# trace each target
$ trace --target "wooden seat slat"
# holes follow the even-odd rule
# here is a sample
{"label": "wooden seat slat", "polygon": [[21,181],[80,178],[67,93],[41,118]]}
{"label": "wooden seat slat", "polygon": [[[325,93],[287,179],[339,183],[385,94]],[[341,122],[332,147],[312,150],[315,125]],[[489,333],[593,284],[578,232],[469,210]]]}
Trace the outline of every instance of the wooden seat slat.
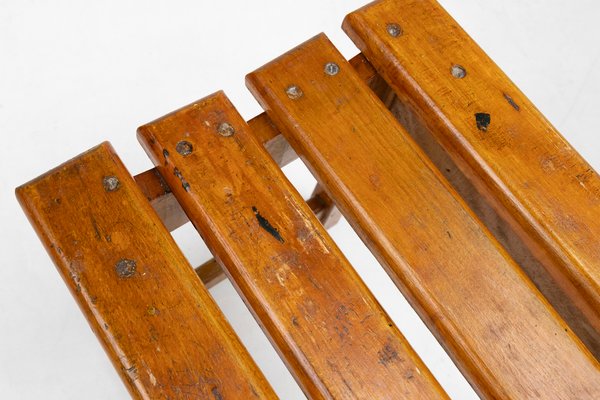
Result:
{"label": "wooden seat slat", "polygon": [[475,217],[384,105],[364,83],[324,35],[319,35],[247,76],[247,84],[268,114],[356,230],[446,349],[478,393],[485,398],[592,398],[600,392],[600,367],[593,357],[496,241]]}
{"label": "wooden seat slat", "polygon": [[18,199],[77,302],[133,397],[141,399],[243,398],[248,399],[276,398],[274,393],[144,196],[109,144],[105,143],[16,189]]}
{"label": "wooden seat slat", "polygon": [[298,193],[252,133],[250,128],[223,94],[219,92],[139,128],[137,136],[217,260],[221,263],[241,295],[309,398],[362,398],[366,399],[447,398],[437,382],[377,302]]}
{"label": "wooden seat slat", "polygon": [[[502,217],[507,235],[518,235],[536,261],[524,266],[539,287],[596,356],[600,358],[600,230],[600,177],[537,109],[532,103],[438,3],[433,0],[388,0],[377,2],[350,14],[343,27],[394,90],[407,111],[414,114],[422,121],[424,134],[443,149],[474,186],[483,202]],[[403,33],[395,38],[386,31],[391,22],[401,27]],[[452,69],[462,68],[466,74],[462,78],[453,76]]]}

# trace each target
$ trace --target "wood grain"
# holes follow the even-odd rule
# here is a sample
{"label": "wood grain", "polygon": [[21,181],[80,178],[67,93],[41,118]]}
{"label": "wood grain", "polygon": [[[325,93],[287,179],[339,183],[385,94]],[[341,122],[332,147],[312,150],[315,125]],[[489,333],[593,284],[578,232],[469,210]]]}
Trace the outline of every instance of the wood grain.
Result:
{"label": "wood grain", "polygon": [[[221,264],[309,398],[370,399],[447,398],[444,392],[369,291],[307,205],[253,135],[249,127],[223,94],[219,92],[137,129],[140,141],[211,250]],[[189,154],[178,152],[182,142],[192,150]]]}
{"label": "wood grain", "polygon": [[[600,366],[517,266],[475,217],[374,93],[363,82],[324,35],[320,35],[247,76],[247,84],[268,114],[378,259],[481,396],[489,399],[556,398],[592,398],[600,392]],[[287,89],[292,85],[298,86],[304,95],[291,99]],[[332,62],[340,66],[337,74],[327,75],[327,64]]]}
{"label": "wood grain", "polygon": [[[519,236],[535,259],[528,271],[538,286],[562,313],[593,352],[600,358],[600,248],[597,244],[600,233],[600,179],[595,171],[569,144],[501,70],[477,45],[435,0],[388,0],[374,3],[351,14],[345,19],[344,28],[394,90],[408,111],[418,116],[425,124],[427,133],[441,146],[489,205],[511,227],[510,232]],[[400,25],[403,34],[393,38],[386,30],[390,23]],[[454,65],[461,65],[467,74],[459,80],[450,73]]]}
{"label": "wood grain", "polygon": [[17,197],[59,271],[133,397],[141,399],[175,398],[179,399],[276,398],[275,394],[166,230],[109,144],[104,143],[21,187],[16,190]]}
{"label": "wood grain", "polygon": [[[134,177],[140,188],[152,205],[170,232],[189,221],[187,217],[172,194],[170,189],[155,167],[139,174]],[[298,158],[294,151],[270,120],[264,112],[247,121],[253,133],[281,168]],[[390,93],[388,86],[362,54],[358,54],[350,59],[349,62],[363,80],[376,92],[383,96]],[[332,218],[328,219],[329,226],[335,225],[337,212],[332,208],[331,213]]]}

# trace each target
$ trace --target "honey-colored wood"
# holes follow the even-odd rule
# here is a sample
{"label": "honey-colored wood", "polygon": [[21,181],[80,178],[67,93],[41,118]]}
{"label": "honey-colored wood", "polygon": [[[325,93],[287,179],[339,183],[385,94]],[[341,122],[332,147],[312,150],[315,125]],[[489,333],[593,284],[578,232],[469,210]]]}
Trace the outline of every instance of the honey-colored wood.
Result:
{"label": "honey-colored wood", "polygon": [[[19,201],[88,321],[132,395],[135,399],[190,399],[194,398],[227,399],[276,398],[275,394],[166,230],[109,144],[104,143],[15,190]],[[106,177],[112,177],[112,186],[106,184]]]}
{"label": "honey-colored wood", "polygon": [[[173,231],[189,221],[187,217],[172,194],[168,186],[155,167],[134,177],[144,194],[151,203],[169,231]],[[295,160],[297,156],[294,151],[272,123],[265,112],[247,121],[253,133],[265,147],[273,159],[282,167]],[[349,61],[362,79],[377,93],[383,96],[389,93],[389,88],[383,79],[377,74],[375,70],[362,54],[358,54]],[[332,227],[337,221],[334,217],[327,221]],[[332,209],[332,216],[336,215],[336,211]]]}
{"label": "honey-colored wood", "polygon": [[[311,398],[407,399],[447,398],[444,392],[369,291],[307,205],[253,135],[250,128],[220,91],[138,129],[140,141],[217,259],[225,268],[232,281],[270,338],[304,391]],[[188,152],[177,152],[184,140]]]}
{"label": "honey-colored wood", "polygon": [[[556,398],[575,399],[596,397],[600,391],[600,366],[517,266],[476,218],[380,100],[368,88],[323,34],[322,34],[248,75],[247,84],[268,114],[378,259],[481,396],[492,399]],[[288,87],[296,85],[304,94],[290,98]],[[338,74],[331,74],[332,69],[331,62],[339,66]]]}
{"label": "honey-colored wood", "polygon": [[[415,114],[427,128],[421,131],[432,139],[424,139],[443,148],[453,162],[476,189],[488,208],[503,221],[504,233],[515,235],[527,246],[514,245],[533,255],[534,260],[524,265],[538,286],[569,322],[593,352],[600,358],[600,247],[597,242],[600,235],[600,179],[593,169],[543,116],[527,98],[446,12],[435,0],[387,0],[374,3],[351,14],[345,19],[344,28],[395,91],[406,112]],[[388,33],[389,24],[398,24],[403,33],[395,38]],[[459,64],[467,74],[462,78],[453,77],[452,67]]]}

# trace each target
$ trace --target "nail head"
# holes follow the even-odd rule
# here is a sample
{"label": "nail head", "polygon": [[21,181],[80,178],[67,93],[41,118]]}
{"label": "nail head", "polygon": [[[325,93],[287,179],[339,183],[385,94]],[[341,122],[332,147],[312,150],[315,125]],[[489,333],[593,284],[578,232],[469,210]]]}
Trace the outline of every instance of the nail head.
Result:
{"label": "nail head", "polygon": [[227,122],[223,122],[218,126],[217,130],[220,135],[224,137],[228,137],[233,135],[235,132],[235,130],[232,125]]}
{"label": "nail head", "polygon": [[103,178],[103,185],[105,189],[105,191],[109,192],[113,192],[119,189],[120,185],[120,183],[119,179],[115,176],[107,176]]}
{"label": "nail head", "polygon": [[115,268],[118,276],[122,278],[128,278],[134,275],[136,271],[136,261],[129,259],[122,259],[117,262]]}
{"label": "nail head", "polygon": [[326,74],[332,76],[333,76],[339,73],[340,67],[339,69],[339,65],[333,62],[328,62],[327,64],[326,62],[324,69]]}
{"label": "nail head", "polygon": [[287,95],[290,99],[295,100],[303,96],[303,92],[302,91],[298,86],[294,85],[291,85],[287,87],[285,91]]}
{"label": "nail head", "polygon": [[389,35],[393,37],[397,37],[402,35],[403,32],[401,27],[398,24],[394,23],[389,23],[386,25],[386,29]]}
{"label": "nail head", "polygon": [[461,79],[465,77],[467,73],[466,72],[465,68],[460,65],[455,64],[455,65],[452,66],[451,71],[452,76],[458,79]]}
{"label": "nail head", "polygon": [[176,147],[176,151],[181,155],[183,156],[187,156],[191,154],[193,150],[193,145],[189,142],[184,140],[177,143]]}

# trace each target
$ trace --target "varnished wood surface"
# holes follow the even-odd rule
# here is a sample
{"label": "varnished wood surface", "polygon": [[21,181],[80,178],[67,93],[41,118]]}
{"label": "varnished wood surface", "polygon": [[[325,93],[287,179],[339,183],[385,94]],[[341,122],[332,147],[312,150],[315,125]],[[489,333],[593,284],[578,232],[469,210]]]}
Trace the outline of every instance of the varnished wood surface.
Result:
{"label": "varnished wood surface", "polygon": [[[598,363],[466,206],[382,103],[367,87],[324,35],[320,35],[247,76],[248,86],[272,119],[354,227],[453,358],[467,378],[482,397],[496,399],[563,398],[567,399],[592,398],[600,393],[600,372]],[[291,85],[301,88],[302,96],[287,96]],[[337,74],[329,75],[327,64],[333,62],[340,66]]]}
{"label": "varnished wood surface", "polygon": [[[173,231],[189,221],[187,217],[172,194],[168,186],[155,167],[134,177],[140,188],[152,205],[169,231]],[[265,147],[273,159],[282,167],[295,160],[297,156],[294,151],[270,120],[264,112],[247,121],[254,135]],[[364,81],[377,93],[383,92],[388,93],[389,88],[362,54],[358,54],[349,60],[350,63]],[[331,226],[337,222],[337,211],[332,208],[331,213],[328,217],[326,225]]]}
{"label": "varnished wood surface", "polygon": [[[387,0],[374,3],[348,16],[344,25],[346,31],[392,87],[405,107],[424,121],[429,135],[440,144],[492,208],[511,226],[511,233],[518,234],[536,260],[530,271],[533,279],[571,323],[596,356],[600,358],[600,247],[597,242],[600,235],[600,179],[593,169],[544,117],[527,98],[477,45],[435,0]],[[455,78],[451,72],[453,65],[461,65],[467,74],[462,78]],[[390,35],[387,28],[391,22],[400,26],[403,33],[396,37]]]}
{"label": "varnished wood surface", "polygon": [[[206,290],[109,144],[104,143],[21,187],[16,192],[22,206],[59,271],[133,397],[141,399],[195,399],[199,398],[230,399],[277,398]],[[114,185],[106,189],[106,177],[115,178]]]}
{"label": "varnished wood surface", "polygon": [[[226,269],[232,281],[276,347],[309,398],[364,399],[404,399],[447,398],[444,392],[366,287],[306,204],[253,135],[249,127],[223,94],[219,92],[142,127],[138,131],[140,140],[216,258]],[[183,141],[191,152],[177,152]]]}

